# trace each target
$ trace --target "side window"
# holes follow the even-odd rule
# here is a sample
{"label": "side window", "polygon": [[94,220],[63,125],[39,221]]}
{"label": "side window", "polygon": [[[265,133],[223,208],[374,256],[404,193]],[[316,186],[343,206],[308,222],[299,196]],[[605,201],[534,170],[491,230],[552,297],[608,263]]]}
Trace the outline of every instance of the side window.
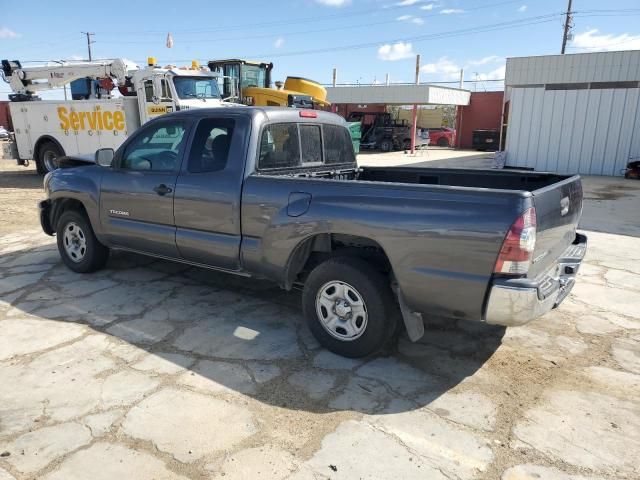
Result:
{"label": "side window", "polygon": [[194,173],[214,172],[224,169],[227,163],[233,133],[235,125],[235,121],[231,119],[203,119],[198,125],[192,144],[187,167],[189,172]]}
{"label": "side window", "polygon": [[307,125],[301,124],[299,125],[302,154],[302,163],[322,163],[322,152],[321,129],[320,125]]}
{"label": "side window", "polygon": [[290,123],[288,124],[273,124],[268,126],[264,129],[262,134],[258,164],[258,169],[287,168],[297,167],[301,165],[297,123]]}
{"label": "side window", "polygon": [[[145,80],[144,83],[145,96],[146,102],[152,102],[154,94],[153,88],[153,84],[152,80]],[[168,84],[166,80],[162,79],[161,81],[162,89],[162,102],[171,102],[172,94],[171,96],[171,91]]]}
{"label": "side window", "polygon": [[145,98],[146,102],[152,102],[153,98],[153,88],[152,81],[150,80],[146,80],[145,82],[144,80]]}
{"label": "side window", "polygon": [[355,163],[355,158],[352,141],[348,131],[346,128],[334,125],[323,125],[324,144],[325,152],[325,163],[329,164]]}
{"label": "side window", "polygon": [[140,133],[126,148],[122,159],[120,168],[130,170],[147,171],[168,172],[175,171],[178,166],[180,148],[184,137],[185,129],[184,124],[177,122],[163,122],[163,123],[150,126]]}

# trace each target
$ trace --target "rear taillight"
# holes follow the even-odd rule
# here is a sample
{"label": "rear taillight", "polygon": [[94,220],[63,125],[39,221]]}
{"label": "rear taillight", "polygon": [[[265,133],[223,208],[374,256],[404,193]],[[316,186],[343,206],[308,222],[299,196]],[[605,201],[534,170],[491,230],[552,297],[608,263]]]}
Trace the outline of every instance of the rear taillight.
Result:
{"label": "rear taillight", "polygon": [[536,241],[536,215],[535,208],[530,208],[515,220],[504,239],[493,273],[510,274],[526,274],[531,263]]}

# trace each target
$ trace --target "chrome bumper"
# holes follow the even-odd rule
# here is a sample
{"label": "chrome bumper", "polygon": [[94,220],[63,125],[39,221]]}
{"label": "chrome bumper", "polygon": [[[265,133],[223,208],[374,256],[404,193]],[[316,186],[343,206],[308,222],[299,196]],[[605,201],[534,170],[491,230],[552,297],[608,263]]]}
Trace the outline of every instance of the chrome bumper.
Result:
{"label": "chrome bumper", "polygon": [[525,279],[506,280],[502,283],[495,282],[491,287],[486,308],[485,321],[491,324],[507,326],[516,326],[525,324],[545,314],[557,306],[568,296],[575,282],[575,278],[582,260],[586,252],[587,236],[578,233],[574,242],[558,260],[557,264],[538,282],[532,282]]}

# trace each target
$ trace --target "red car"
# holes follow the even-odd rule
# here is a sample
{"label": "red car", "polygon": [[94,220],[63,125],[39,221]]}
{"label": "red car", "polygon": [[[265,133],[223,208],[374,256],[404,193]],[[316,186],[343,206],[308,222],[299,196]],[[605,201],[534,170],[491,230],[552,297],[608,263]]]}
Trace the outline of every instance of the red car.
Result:
{"label": "red car", "polygon": [[430,145],[432,146],[436,145],[442,147],[450,147],[455,145],[455,130],[450,128],[444,127],[438,128],[429,128],[428,131],[429,131]]}

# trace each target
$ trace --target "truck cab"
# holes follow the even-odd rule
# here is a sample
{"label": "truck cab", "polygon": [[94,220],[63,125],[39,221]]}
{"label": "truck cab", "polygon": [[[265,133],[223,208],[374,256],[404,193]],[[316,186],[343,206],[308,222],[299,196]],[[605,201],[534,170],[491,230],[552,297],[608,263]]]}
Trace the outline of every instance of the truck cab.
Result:
{"label": "truck cab", "polygon": [[208,65],[211,70],[219,75],[220,88],[225,99],[230,99],[251,106],[279,106],[299,108],[311,108],[328,105],[326,101],[326,89],[314,81],[300,77],[288,77],[284,83],[276,82],[276,88],[272,88],[271,73],[273,67],[272,63],[239,59],[209,60]]}
{"label": "truck cab", "polygon": [[160,68],[153,66],[137,71],[132,75],[131,82],[137,97],[141,124],[166,113],[194,108],[213,108],[229,105],[223,102],[223,98],[219,90],[217,76],[208,71],[201,70],[194,61],[192,68]]}

